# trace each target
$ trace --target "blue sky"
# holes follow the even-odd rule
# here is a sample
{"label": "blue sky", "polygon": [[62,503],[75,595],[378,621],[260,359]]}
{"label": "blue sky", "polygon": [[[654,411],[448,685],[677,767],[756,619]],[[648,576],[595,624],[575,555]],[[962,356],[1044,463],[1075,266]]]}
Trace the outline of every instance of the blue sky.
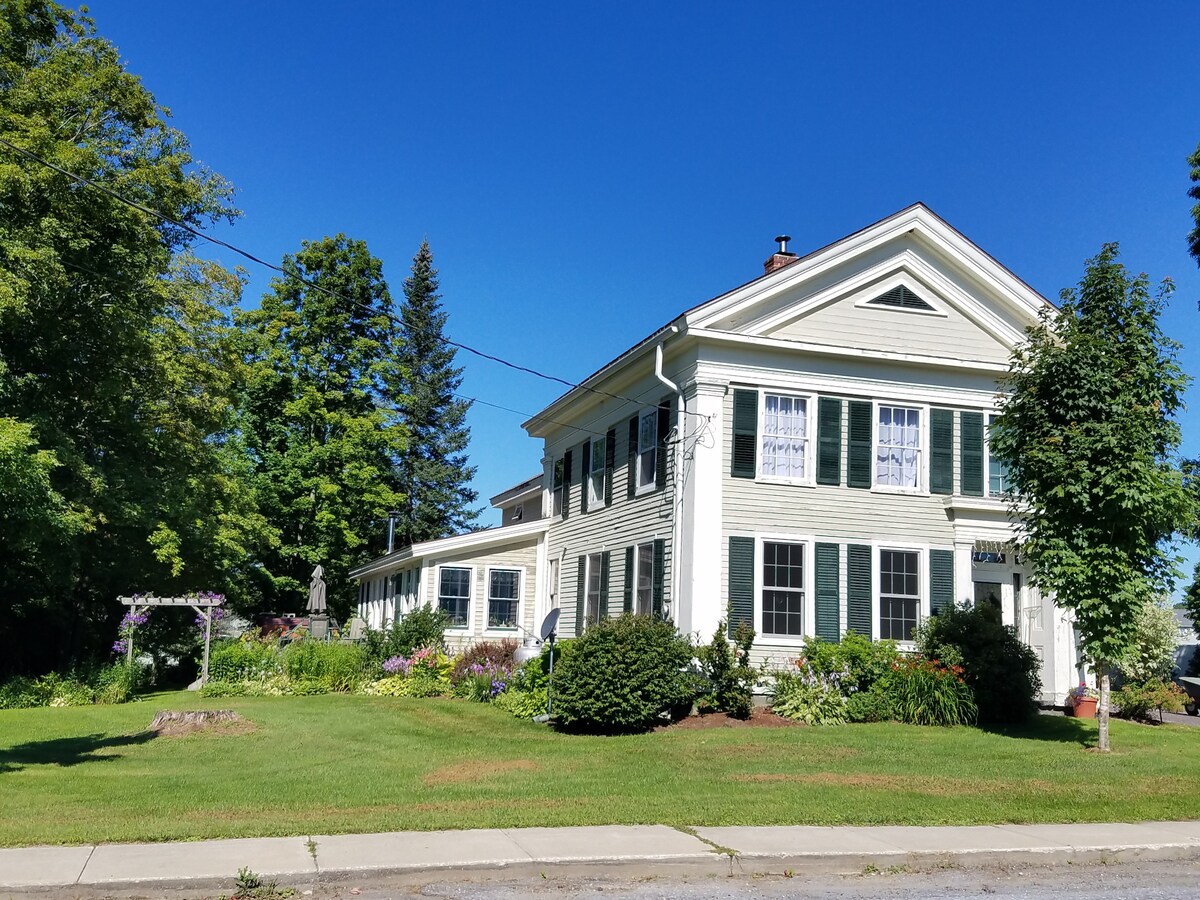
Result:
{"label": "blue sky", "polygon": [[[214,2],[94,0],[90,13],[190,139],[197,157],[235,183],[243,219],[214,233],[275,261],[305,240],[340,232],[368,241],[396,293],[423,236],[432,242],[452,338],[578,381],[677,313],[757,275],[779,232],[793,235],[792,250],[805,253],[920,199],[1049,298],[1079,279],[1084,261],[1106,241],[1120,241],[1127,266],[1178,284],[1164,325],[1183,345],[1188,373],[1200,376],[1200,271],[1185,249],[1190,207],[1185,159],[1200,141],[1199,4],[1194,0],[1124,3],[593,4]],[[540,470],[540,447],[518,427],[523,417],[477,405],[471,415],[476,485],[484,499]],[[558,387],[462,354],[465,394],[532,414],[558,395]],[[1184,427],[1187,453],[1200,456],[1200,389],[1193,388]],[[247,302],[255,303],[270,278],[253,269]]]}

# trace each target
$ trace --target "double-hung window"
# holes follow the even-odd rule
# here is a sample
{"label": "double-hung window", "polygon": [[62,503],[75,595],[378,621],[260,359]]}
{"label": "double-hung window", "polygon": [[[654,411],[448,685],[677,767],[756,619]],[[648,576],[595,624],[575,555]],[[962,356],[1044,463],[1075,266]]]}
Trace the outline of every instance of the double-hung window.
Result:
{"label": "double-hung window", "polygon": [[587,481],[588,499],[587,509],[597,509],[604,506],[606,495],[606,438],[596,438],[591,441],[590,448],[590,461],[588,461],[588,477]]}
{"label": "double-hung window", "polygon": [[520,585],[520,574],[519,570],[492,569],[489,574],[488,617],[488,629],[515,629],[517,625]]}
{"label": "double-hung window", "polygon": [[880,404],[877,409],[875,452],[875,477],[874,482],[876,486],[906,490],[919,490],[922,485],[922,435],[921,410],[918,408]]}
{"label": "double-hung window", "polygon": [[467,628],[469,624],[469,607],[472,570],[468,568],[452,567],[444,567],[440,569],[438,598],[439,608],[448,615],[451,628]]}
{"label": "double-hung window", "polygon": [[782,394],[764,393],[763,398],[763,407],[760,444],[761,456],[760,473],[766,477],[802,481],[811,479],[809,459],[810,444],[809,435],[809,398]]}
{"label": "double-hung window", "polygon": [[641,414],[638,425],[637,468],[637,493],[652,490],[655,486],[657,465],[658,409]]}
{"label": "double-hung window", "polygon": [[598,622],[600,617],[600,611],[602,584],[602,554],[591,554],[586,557],[585,612],[585,623],[590,624]]}
{"label": "double-hung window", "polygon": [[996,416],[992,415],[988,418],[989,430],[989,437],[987,454],[987,472],[988,476],[987,487],[988,496],[1002,496],[1008,491],[1008,481],[1007,474],[1004,464],[991,453],[990,440],[990,427],[995,424]]}
{"label": "double-hung window", "polygon": [[804,635],[804,544],[764,541],[762,545],[763,553],[761,608],[761,634],[766,635],[797,637]]}
{"label": "double-hung window", "polygon": [[879,553],[879,592],[880,638],[901,641],[911,641],[919,618],[920,596],[919,553],[915,551],[881,549]]}
{"label": "double-hung window", "polygon": [[565,499],[565,460],[561,458],[555,461],[553,470],[552,505],[551,514],[556,517],[561,516]]}
{"label": "double-hung window", "polygon": [[637,615],[651,615],[653,611],[653,600],[652,595],[654,575],[654,546],[652,542],[637,545],[635,554],[634,611]]}

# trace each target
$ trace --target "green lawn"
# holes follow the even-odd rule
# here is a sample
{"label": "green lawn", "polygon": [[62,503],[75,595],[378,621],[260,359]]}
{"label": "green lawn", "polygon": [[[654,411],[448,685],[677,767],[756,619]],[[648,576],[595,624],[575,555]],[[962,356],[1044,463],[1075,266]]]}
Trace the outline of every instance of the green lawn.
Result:
{"label": "green lawn", "polygon": [[[613,738],[567,735],[512,718],[488,706],[456,701],[333,696],[206,700],[170,693],[125,706],[0,711],[0,845],[157,840],[426,829],[619,823],[716,824],[963,824],[996,822],[1121,821],[1194,818],[1200,810],[1200,729],[1113,724],[1114,753],[1106,757],[1084,750],[1094,739],[1094,724],[1045,716],[1023,731],[1001,732],[880,725],[838,727],[679,730]],[[249,733],[154,736],[144,730],[159,708],[234,708],[256,726]]]}

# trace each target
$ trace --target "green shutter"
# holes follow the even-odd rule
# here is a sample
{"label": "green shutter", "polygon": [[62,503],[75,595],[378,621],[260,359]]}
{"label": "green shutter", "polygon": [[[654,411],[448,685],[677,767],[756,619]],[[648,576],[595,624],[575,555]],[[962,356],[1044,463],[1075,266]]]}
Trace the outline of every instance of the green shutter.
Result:
{"label": "green shutter", "polygon": [[728,605],[728,635],[732,637],[738,624],[744,623],[753,627],[755,538],[731,536],[729,540]]}
{"label": "green shutter", "polygon": [[731,460],[731,473],[733,477],[746,478],[754,478],[756,473],[757,428],[758,420],[758,392],[753,390],[735,390],[733,401],[733,430]]}
{"label": "green shutter", "polygon": [[570,499],[572,479],[572,450],[567,450],[564,455],[563,460],[563,494],[561,512],[561,518],[565,520],[569,517]]}
{"label": "green shutter", "polygon": [[638,442],[640,417],[636,415],[628,422],[627,472],[627,499],[633,499],[636,493],[637,485],[637,470]]}
{"label": "green shutter", "polygon": [[847,545],[847,585],[848,589],[847,616],[848,631],[854,631],[868,638],[871,638],[872,559],[873,551],[870,545]]}
{"label": "green shutter", "polygon": [[581,488],[580,508],[582,513],[588,512],[588,483],[591,466],[591,443],[590,439],[582,444],[581,455],[580,477],[579,481]]}
{"label": "green shutter", "polygon": [[607,430],[605,441],[605,506],[612,505],[613,493],[613,478],[615,467],[615,442],[616,432],[615,428]]}
{"label": "green shutter", "polygon": [[598,606],[599,612],[598,618],[601,620],[608,618],[608,593],[609,587],[610,551],[605,551],[601,557],[600,586],[600,593]]}
{"label": "green shutter", "polygon": [[930,605],[931,613],[936,615],[954,605],[954,555],[952,550],[929,550]]}
{"label": "green shutter", "polygon": [[630,614],[633,610],[634,580],[634,559],[635,547],[626,547],[625,556],[623,598],[623,611]]}
{"label": "green shutter", "polygon": [[664,618],[664,577],[665,555],[665,539],[656,539],[653,543],[653,563],[651,596],[652,602],[652,615],[657,618]]}
{"label": "green shutter", "polygon": [[577,583],[577,595],[575,629],[576,637],[583,633],[585,625],[584,621],[586,577],[586,556],[580,556],[578,560]]}
{"label": "green shutter", "polygon": [[868,401],[850,401],[848,407],[848,460],[847,485],[856,488],[870,488],[872,484],[872,461],[873,457],[872,436],[872,404]]}
{"label": "green shutter", "polygon": [[933,408],[930,413],[930,489],[933,494],[952,494],[954,490],[954,455],[953,451],[954,429],[954,414],[951,409]]}
{"label": "green shutter", "polygon": [[664,488],[667,480],[667,471],[669,456],[669,437],[670,431],[674,424],[674,407],[672,403],[672,398],[668,396],[659,402],[657,416],[657,429],[655,491]]}
{"label": "green shutter", "polygon": [[816,480],[818,484],[831,485],[841,485],[842,401],[836,398],[820,397],[818,401],[818,446]]}
{"label": "green shutter", "polygon": [[840,637],[840,600],[839,581],[840,572],[839,545],[831,543],[817,543],[815,547],[816,613],[816,635],[827,641],[838,641]]}
{"label": "green shutter", "polygon": [[984,479],[983,430],[983,413],[960,411],[960,446],[961,490],[962,494],[972,496],[982,496]]}

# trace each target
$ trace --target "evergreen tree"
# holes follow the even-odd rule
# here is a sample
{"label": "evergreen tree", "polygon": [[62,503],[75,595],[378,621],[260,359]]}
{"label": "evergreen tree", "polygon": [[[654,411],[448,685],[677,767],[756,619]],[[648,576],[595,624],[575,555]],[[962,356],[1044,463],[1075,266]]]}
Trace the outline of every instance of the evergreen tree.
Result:
{"label": "evergreen tree", "polygon": [[1188,236],[1188,244],[1190,253],[1195,257],[1198,265],[1200,265],[1200,145],[1188,159],[1188,163],[1191,168],[1190,177],[1192,185],[1188,192],[1189,197],[1198,201],[1192,208],[1191,212],[1195,227],[1191,231]]}
{"label": "evergreen tree", "polygon": [[437,270],[433,268],[433,255],[426,239],[414,258],[411,273],[403,285],[405,300],[401,312],[402,351],[400,356],[402,379],[398,385],[398,404],[409,430],[409,444],[399,461],[400,491],[406,496],[396,534],[407,544],[441,538],[464,531],[479,517],[481,510],[473,507],[478,495],[469,485],[477,469],[468,465],[466,450],[471,436],[464,420],[471,404],[454,396],[462,381],[462,368],[454,365],[456,350],[444,342],[443,331],[448,314],[441,308]]}
{"label": "evergreen tree", "polygon": [[275,278],[259,309],[242,313],[250,372],[244,402],[245,434],[261,508],[280,533],[278,546],[264,556],[260,570],[266,602],[288,610],[303,609],[310,575],[316,565],[324,566],[329,604],[336,615],[346,615],[357,598],[348,570],[373,552],[389,511],[404,500],[396,463],[404,451],[406,430],[392,404],[391,388],[399,379],[398,337],[381,262],[369,253],[366,243],[338,236],[304,244],[299,254],[284,257],[283,268],[299,277]]}

